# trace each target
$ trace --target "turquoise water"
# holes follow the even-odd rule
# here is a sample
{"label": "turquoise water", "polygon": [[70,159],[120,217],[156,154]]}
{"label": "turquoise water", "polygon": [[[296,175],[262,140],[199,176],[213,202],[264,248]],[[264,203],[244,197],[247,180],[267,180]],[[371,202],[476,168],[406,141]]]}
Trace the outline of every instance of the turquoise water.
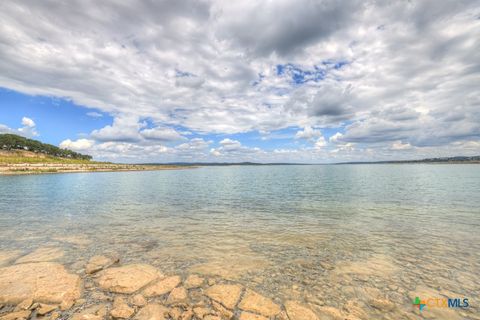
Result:
{"label": "turquoise water", "polygon": [[[469,297],[474,307],[463,310],[453,310],[460,319],[473,317],[478,311],[480,279],[480,165],[444,165],[406,164],[402,165],[251,166],[212,167],[167,171],[61,174],[0,177],[0,250],[28,252],[42,246],[59,246],[66,252],[62,262],[72,266],[96,253],[116,252],[127,262],[148,262],[167,272],[196,272],[235,280],[279,299],[295,298],[314,306],[330,306],[344,310],[348,301],[356,301],[368,317],[391,318],[418,316],[410,301],[412,295],[419,293]],[[382,310],[370,303],[378,295],[396,305],[394,310]]]}

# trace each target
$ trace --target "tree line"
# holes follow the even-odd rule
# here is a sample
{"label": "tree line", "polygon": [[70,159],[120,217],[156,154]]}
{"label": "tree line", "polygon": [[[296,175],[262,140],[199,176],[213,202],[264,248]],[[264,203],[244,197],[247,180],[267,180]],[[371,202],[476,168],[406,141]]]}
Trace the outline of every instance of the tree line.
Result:
{"label": "tree line", "polygon": [[0,134],[0,148],[4,150],[25,150],[57,157],[76,159],[85,160],[90,160],[93,158],[89,155],[86,155],[72,151],[73,150],[63,149],[59,148],[53,145],[43,143],[39,141],[12,134]]}

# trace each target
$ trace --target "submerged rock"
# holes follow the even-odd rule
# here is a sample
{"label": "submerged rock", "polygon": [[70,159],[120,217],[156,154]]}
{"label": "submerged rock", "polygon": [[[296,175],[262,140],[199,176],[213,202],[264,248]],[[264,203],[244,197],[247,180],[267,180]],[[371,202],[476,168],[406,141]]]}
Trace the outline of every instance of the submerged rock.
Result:
{"label": "submerged rock", "polygon": [[63,311],[69,310],[74,304],[76,302],[72,299],[64,299],[60,305],[60,309]]}
{"label": "submerged rock", "polygon": [[240,309],[253,312],[269,317],[277,315],[281,311],[280,307],[276,304],[270,299],[263,296],[251,290],[247,289],[246,292],[239,305]]}
{"label": "submerged rock", "polygon": [[81,280],[79,276],[68,273],[62,265],[51,262],[42,262],[38,263],[29,263],[0,268],[0,303],[16,304],[28,299],[50,303],[61,303],[65,300],[74,300],[79,298],[82,292],[81,287]]}
{"label": "submerged rock", "polygon": [[240,297],[243,288],[239,285],[219,284],[211,287],[206,290],[205,293],[209,298],[216,301],[220,303],[229,309],[234,309]]}
{"label": "submerged rock", "polygon": [[183,287],[175,287],[170,293],[167,299],[167,304],[170,305],[174,305],[184,303],[187,301],[187,290]]}
{"label": "submerged rock", "polygon": [[88,308],[79,313],[73,314],[70,320],[104,320],[106,316],[107,312],[106,310],[106,306],[102,304],[98,304]]}
{"label": "submerged rock", "polygon": [[0,320],[14,320],[27,319],[30,317],[31,311],[29,310],[24,310],[22,311],[18,311],[14,312],[4,315],[0,316]]}
{"label": "submerged rock", "polygon": [[95,301],[104,301],[111,300],[113,299],[109,296],[101,292],[96,291],[92,293],[90,297],[92,299]]}
{"label": "submerged rock", "polygon": [[204,278],[195,274],[187,277],[187,278],[185,281],[184,286],[188,289],[198,288],[202,286],[205,280]]}
{"label": "submerged rock", "polygon": [[147,302],[143,295],[139,294],[137,294],[132,297],[131,296],[130,303],[133,305],[138,307],[142,307],[146,305],[147,303]]}
{"label": "submerged rock", "polygon": [[21,251],[17,250],[8,251],[2,250],[0,250],[0,266],[8,265],[10,263],[21,255]]}
{"label": "submerged rock", "polygon": [[147,297],[159,296],[170,292],[171,291],[181,283],[181,278],[178,276],[172,276],[159,281],[153,284],[146,288],[143,292],[143,294]]}
{"label": "submerged rock", "polygon": [[99,278],[95,280],[102,289],[117,293],[133,293],[159,278],[163,277],[161,273],[155,268],[149,265],[143,264],[133,264],[120,267],[105,269],[99,273]]}
{"label": "submerged rock", "polygon": [[359,301],[355,300],[350,300],[345,303],[344,308],[352,318],[352,316],[359,318],[360,319],[367,319],[368,317],[367,313],[365,312],[361,306]]}
{"label": "submerged rock", "polygon": [[226,308],[222,305],[219,303],[215,301],[212,301],[212,306],[214,310],[224,318],[227,319],[232,319],[234,315],[234,312]]}
{"label": "submerged rock", "polygon": [[55,320],[61,317],[61,313],[57,311],[53,312],[52,312],[49,318],[49,320]]}
{"label": "submerged rock", "polygon": [[290,319],[301,320],[318,320],[318,318],[313,311],[306,307],[294,301],[287,301],[285,304],[286,311]]}
{"label": "submerged rock", "polygon": [[33,299],[31,298],[27,298],[29,299],[26,299],[21,302],[16,306],[15,311],[28,310],[33,304]]}
{"label": "submerged rock", "polygon": [[119,261],[118,259],[114,259],[103,256],[93,256],[88,262],[86,266],[85,267],[85,272],[88,274],[92,274],[97,272],[110,266]]}
{"label": "submerged rock", "polygon": [[169,314],[170,318],[174,320],[178,320],[181,319],[182,313],[183,315],[183,310],[180,308],[176,307],[169,310]]}
{"label": "submerged rock", "polygon": [[287,315],[286,311],[281,311],[276,317],[275,319],[278,320],[291,320],[293,319],[289,319],[288,315]]}
{"label": "submerged rock", "polygon": [[115,319],[127,319],[131,317],[134,313],[136,311],[132,308],[128,306],[128,305],[122,297],[115,297],[113,304],[111,312],[110,310],[110,315]]}
{"label": "submerged rock", "polygon": [[100,316],[101,315],[89,314],[76,314],[72,316],[71,320],[104,320],[104,317]]}
{"label": "submerged rock", "polygon": [[332,320],[344,320],[345,318],[343,314],[340,310],[333,307],[327,306],[323,306],[318,308],[321,316],[321,319]]}
{"label": "submerged rock", "polygon": [[395,309],[395,304],[393,303],[389,300],[385,299],[375,298],[376,299],[372,299],[369,301],[369,305],[381,311],[390,311],[394,309]]}
{"label": "submerged rock", "polygon": [[36,250],[31,253],[24,256],[16,260],[15,264],[34,262],[45,262],[52,261],[60,259],[64,255],[64,251],[62,249],[55,247],[47,247],[45,248],[40,248]]}
{"label": "submerged rock", "polygon": [[211,309],[204,307],[195,307],[194,309],[193,307],[193,312],[197,318],[203,319],[204,317],[208,315],[213,314],[213,312]]}
{"label": "submerged rock", "polygon": [[143,308],[138,312],[134,318],[136,320],[167,320],[166,316],[168,315],[168,308],[159,304],[149,304]]}
{"label": "submerged rock", "polygon": [[59,307],[57,305],[41,304],[40,303],[40,307],[37,310],[37,314],[41,316],[45,315],[53,311]]}
{"label": "submerged rock", "polygon": [[189,320],[193,319],[194,314],[192,308],[191,310],[190,308],[183,312],[183,313],[181,317],[181,320]]}
{"label": "submerged rock", "polygon": [[268,320],[268,318],[263,316],[247,312],[246,313],[245,311],[240,314],[239,320]]}

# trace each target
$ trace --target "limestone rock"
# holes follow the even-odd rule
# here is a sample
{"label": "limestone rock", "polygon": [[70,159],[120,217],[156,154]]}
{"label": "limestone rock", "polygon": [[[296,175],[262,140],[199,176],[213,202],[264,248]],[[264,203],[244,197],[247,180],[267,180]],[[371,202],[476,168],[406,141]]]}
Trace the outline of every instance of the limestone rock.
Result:
{"label": "limestone rock", "polygon": [[239,308],[246,311],[250,311],[256,313],[269,317],[277,315],[281,311],[280,307],[276,304],[270,299],[263,296],[251,290],[247,289],[245,294],[239,305]]}
{"label": "limestone rock", "polygon": [[356,300],[350,300],[345,303],[344,308],[347,312],[348,312],[349,316],[353,316],[358,318],[361,319],[367,319],[368,317],[367,313],[364,311],[360,305],[360,302]]}
{"label": "limestone rock", "polygon": [[204,282],[204,278],[201,277],[195,274],[188,276],[184,284],[184,285],[187,289],[198,288],[202,286]]}
{"label": "limestone rock", "polygon": [[394,309],[395,308],[395,304],[390,301],[386,299],[381,299],[377,298],[369,301],[369,304],[373,307],[381,311],[390,311]]}
{"label": "limestone rock", "polygon": [[2,266],[10,264],[10,263],[21,255],[21,251],[17,250],[8,251],[4,250],[0,250],[0,266]]}
{"label": "limestone rock", "polygon": [[268,318],[263,316],[254,314],[253,313],[245,312],[245,311],[240,314],[239,320],[268,320]]}
{"label": "limestone rock", "polygon": [[333,307],[327,306],[323,306],[318,308],[322,319],[331,320],[344,320],[345,318],[342,312],[339,310]]}
{"label": "limestone rock", "polygon": [[212,301],[212,306],[214,310],[224,318],[227,319],[232,319],[234,315],[234,313],[219,303],[215,301]]}
{"label": "limestone rock", "polygon": [[33,299],[31,298],[27,298],[29,299],[26,299],[21,302],[16,306],[15,311],[27,310],[31,307],[33,303]]}
{"label": "limestone rock", "polygon": [[72,320],[103,320],[105,319],[101,316],[93,314],[74,314],[71,319]]}
{"label": "limestone rock", "polygon": [[29,310],[22,310],[24,311],[19,311],[15,312],[0,316],[0,320],[23,320],[28,319],[31,313],[31,311]]}
{"label": "limestone rock", "polygon": [[318,320],[318,317],[308,308],[296,302],[292,301],[287,301],[285,304],[286,311],[290,319],[301,320]]}
{"label": "limestone rock", "polygon": [[57,307],[56,305],[42,304],[40,304],[40,306],[37,310],[37,314],[41,316],[45,315],[58,308]]}
{"label": "limestone rock", "polygon": [[143,295],[139,294],[137,294],[132,297],[131,297],[130,301],[134,306],[141,307],[145,306],[147,303],[147,302]]}
{"label": "limestone rock", "polygon": [[86,299],[82,299],[84,298],[80,299],[79,299],[75,301],[74,305],[75,307],[79,307],[86,303]]}
{"label": "limestone rock", "polygon": [[181,278],[178,276],[172,276],[159,281],[158,282],[151,285],[144,290],[143,294],[147,297],[159,296],[167,293],[171,291],[181,283]]}
{"label": "limestone rock", "polygon": [[275,319],[278,320],[290,320],[286,312],[287,311],[281,311],[276,317]]}
{"label": "limestone rock", "polygon": [[220,303],[229,309],[234,309],[240,297],[242,291],[242,287],[238,285],[220,284],[216,284],[218,285],[214,285],[206,290],[205,293],[209,298],[216,301]]}
{"label": "limestone rock", "polygon": [[138,312],[134,318],[136,320],[165,320],[169,310],[165,307],[161,305],[157,304],[149,304],[143,308]]}
{"label": "limestone rock", "polygon": [[74,305],[75,301],[72,299],[64,299],[60,305],[60,310],[64,311],[68,310]]}
{"label": "limestone rock", "polygon": [[106,309],[105,305],[99,304],[100,305],[95,305],[86,309],[79,313],[73,314],[70,320],[104,320],[106,316]]}
{"label": "limestone rock", "polygon": [[187,294],[187,290],[183,287],[175,287],[170,293],[167,299],[167,304],[172,305],[186,302],[188,296]]}
{"label": "limestone rock", "polygon": [[103,256],[93,256],[88,262],[86,266],[85,267],[85,271],[87,274],[91,274],[95,273],[112,265],[119,261]]}
{"label": "limestone rock", "polygon": [[97,283],[102,289],[117,293],[133,293],[147,285],[162,276],[160,272],[155,268],[149,265],[143,264],[133,264],[124,266],[106,269],[100,272],[97,280]]}
{"label": "limestone rock", "polygon": [[63,257],[64,253],[62,249],[54,247],[47,247],[45,248],[40,248],[36,250],[31,253],[24,256],[16,260],[15,264],[34,262],[45,262],[57,260],[62,257]]}
{"label": "limestone rock", "polygon": [[188,310],[184,311],[181,317],[181,320],[189,320],[193,319],[194,314],[192,309],[186,309]]}
{"label": "limestone rock", "polygon": [[62,265],[51,262],[41,262],[39,263],[29,263],[0,268],[0,303],[8,303],[15,304],[27,299],[32,299],[35,301],[41,301],[47,303],[60,303],[64,300],[69,299],[75,299],[79,298],[82,292],[81,287],[81,280],[77,275],[69,274]]}
{"label": "limestone rock", "polygon": [[134,314],[135,310],[127,305],[125,301],[122,297],[116,297],[114,300],[110,314],[114,319],[127,319],[131,317]]}
{"label": "limestone rock", "polygon": [[182,312],[183,314],[182,309],[178,308],[173,308],[169,310],[169,315],[172,319],[176,320],[180,320],[181,318]]}
{"label": "limestone rock", "polygon": [[105,294],[101,292],[96,291],[91,294],[90,298],[95,301],[103,301],[112,300],[111,297],[110,297]]}
{"label": "limestone rock", "polygon": [[206,315],[213,314],[212,310],[208,308],[204,307],[196,307],[192,309],[194,313],[197,318],[203,319]]}
{"label": "limestone rock", "polygon": [[107,310],[106,305],[102,304],[101,304],[85,309],[86,310],[87,310],[96,314],[97,315],[102,316],[100,317],[105,318],[107,314]]}

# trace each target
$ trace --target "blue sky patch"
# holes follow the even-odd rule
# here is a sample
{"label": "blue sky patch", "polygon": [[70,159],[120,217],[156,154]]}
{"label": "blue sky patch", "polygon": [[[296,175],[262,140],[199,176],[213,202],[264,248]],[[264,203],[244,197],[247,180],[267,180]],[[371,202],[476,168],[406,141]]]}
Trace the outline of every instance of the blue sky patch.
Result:
{"label": "blue sky patch", "polygon": [[[83,137],[82,134],[87,135],[93,130],[101,128],[112,123],[113,119],[110,115],[103,113],[98,110],[81,106],[76,104],[69,100],[45,96],[33,96],[24,94],[11,90],[0,88],[0,123],[14,129],[21,127],[21,121],[24,116],[33,119],[36,124],[36,128],[40,135],[36,138],[42,141],[56,145],[66,139],[74,139]],[[94,112],[102,116],[92,116],[87,114]]]}

